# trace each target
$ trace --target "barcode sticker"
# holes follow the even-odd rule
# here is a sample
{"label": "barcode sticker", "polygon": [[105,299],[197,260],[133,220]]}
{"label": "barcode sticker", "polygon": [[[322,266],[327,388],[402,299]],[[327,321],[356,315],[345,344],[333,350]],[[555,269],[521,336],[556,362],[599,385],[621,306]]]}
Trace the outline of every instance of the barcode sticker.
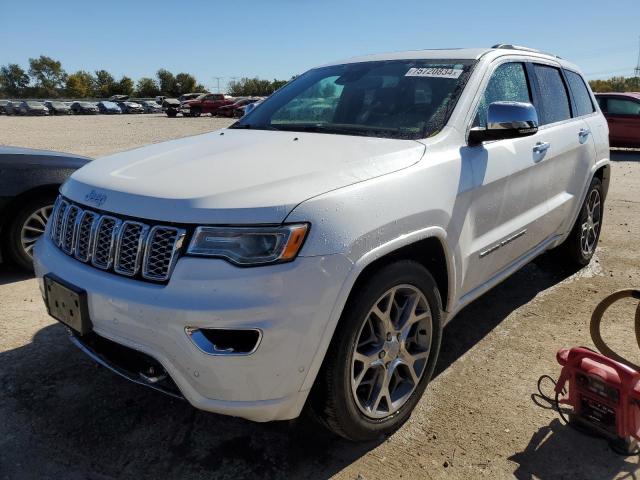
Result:
{"label": "barcode sticker", "polygon": [[410,77],[421,77],[442,78],[457,79],[463,73],[462,69],[449,68],[437,67],[430,67],[426,68],[413,68],[409,69],[405,76]]}

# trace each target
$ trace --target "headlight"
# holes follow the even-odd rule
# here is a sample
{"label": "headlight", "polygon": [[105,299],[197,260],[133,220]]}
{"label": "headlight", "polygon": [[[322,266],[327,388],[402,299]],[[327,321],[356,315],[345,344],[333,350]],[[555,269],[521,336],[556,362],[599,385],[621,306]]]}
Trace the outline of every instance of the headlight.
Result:
{"label": "headlight", "polygon": [[197,227],[186,253],[192,255],[223,258],[235,264],[243,266],[250,266],[291,261],[296,257],[303,243],[309,228],[309,224],[297,224],[278,227]]}

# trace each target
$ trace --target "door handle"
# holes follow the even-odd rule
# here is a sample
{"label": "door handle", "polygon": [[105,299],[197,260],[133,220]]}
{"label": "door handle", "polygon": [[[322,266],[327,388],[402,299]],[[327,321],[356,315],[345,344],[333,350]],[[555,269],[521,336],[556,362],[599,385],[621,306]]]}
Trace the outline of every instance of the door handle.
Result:
{"label": "door handle", "polygon": [[533,148],[533,152],[537,154],[542,154],[546,152],[550,147],[550,143],[548,142],[538,142]]}
{"label": "door handle", "polygon": [[585,143],[588,137],[591,132],[591,130],[589,129],[581,128],[578,134],[580,143]]}

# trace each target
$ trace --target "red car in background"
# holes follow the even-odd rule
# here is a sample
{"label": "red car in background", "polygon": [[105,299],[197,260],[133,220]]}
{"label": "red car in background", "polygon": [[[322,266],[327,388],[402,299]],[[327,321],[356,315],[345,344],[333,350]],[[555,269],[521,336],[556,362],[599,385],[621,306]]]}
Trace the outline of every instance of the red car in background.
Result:
{"label": "red car in background", "polygon": [[609,128],[610,146],[622,148],[640,148],[640,92],[627,92],[625,93],[597,93],[596,97],[602,111],[608,122]]}
{"label": "red car in background", "polygon": [[243,107],[249,104],[257,102],[260,99],[252,98],[244,98],[235,101],[234,103],[221,107],[218,111],[217,114],[225,117],[232,118],[236,117],[237,119],[243,115]]}
{"label": "red car in background", "polygon": [[212,115],[215,115],[221,107],[234,103],[232,98],[220,93],[210,93],[201,95],[194,99],[182,102],[180,106],[180,112],[186,117],[196,117],[208,113]]}

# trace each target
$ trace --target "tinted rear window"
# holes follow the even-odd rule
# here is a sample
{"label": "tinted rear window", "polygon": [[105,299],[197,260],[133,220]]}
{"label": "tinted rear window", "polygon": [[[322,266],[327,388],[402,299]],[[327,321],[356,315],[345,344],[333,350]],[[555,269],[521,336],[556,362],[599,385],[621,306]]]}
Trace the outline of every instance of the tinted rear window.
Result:
{"label": "tinted rear window", "polygon": [[566,75],[576,106],[576,116],[581,116],[588,115],[594,112],[595,110],[591,97],[584,81],[580,75],[574,72],[565,70]]}
{"label": "tinted rear window", "polygon": [[571,118],[571,112],[566,88],[559,69],[554,67],[538,64],[534,64],[534,71],[538,82],[540,93],[539,117],[541,125],[553,123],[565,120]]}
{"label": "tinted rear window", "polygon": [[608,98],[608,113],[612,114],[625,115],[640,115],[640,102],[619,98]]}

